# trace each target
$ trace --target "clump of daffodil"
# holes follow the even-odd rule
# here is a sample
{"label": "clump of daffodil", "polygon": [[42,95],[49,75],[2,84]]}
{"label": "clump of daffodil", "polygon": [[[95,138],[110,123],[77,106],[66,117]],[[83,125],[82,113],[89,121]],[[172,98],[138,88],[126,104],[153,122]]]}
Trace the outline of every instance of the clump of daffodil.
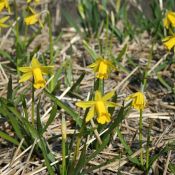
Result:
{"label": "clump of daffodil", "polygon": [[168,30],[170,26],[175,27],[175,12],[170,11],[166,12],[166,13],[165,17],[163,21],[163,24]]}
{"label": "clump of daffodil", "polygon": [[100,58],[95,61],[95,62],[88,66],[88,67],[94,69],[92,70],[96,73],[96,77],[100,79],[107,79],[109,74],[112,70],[112,69],[116,69],[115,66],[113,66],[112,62],[106,59]]}
{"label": "clump of daffodil", "polygon": [[114,91],[112,91],[103,96],[101,95],[100,91],[96,91],[95,93],[95,97],[94,101],[81,101],[76,103],[76,104],[78,107],[82,107],[83,109],[90,108],[85,120],[87,122],[91,120],[94,116],[97,116],[97,122],[101,124],[103,124],[107,123],[111,121],[111,116],[109,112],[108,111],[108,107],[113,107],[117,106],[117,104],[113,102],[107,101],[114,95]]}
{"label": "clump of daffodil", "polygon": [[163,43],[168,50],[171,50],[175,45],[175,35],[171,35],[173,36],[169,36],[165,37],[162,41],[163,41]]}
{"label": "clump of daffodil", "polygon": [[31,63],[32,64],[28,67],[19,67],[18,70],[24,73],[21,77],[19,81],[20,83],[23,82],[27,81],[28,80],[32,77],[33,77],[34,81],[34,88],[39,89],[39,88],[43,88],[45,86],[46,82],[43,77],[43,75],[47,74],[52,73],[53,69],[53,66],[44,66],[40,64],[38,60],[34,57],[33,56]]}
{"label": "clump of daffodil", "polygon": [[9,26],[7,24],[3,24],[9,19],[9,16],[6,16],[0,19],[0,28],[7,28]]}
{"label": "clump of daffodil", "polygon": [[144,109],[146,104],[146,100],[145,95],[141,92],[138,92],[134,93],[130,95],[125,99],[128,100],[132,100],[132,104],[133,108],[135,108],[137,110],[143,110]]}
{"label": "clump of daffodil", "polygon": [[0,13],[3,9],[7,9],[10,14],[10,10],[9,1],[8,0],[0,0]]}
{"label": "clump of daffodil", "polygon": [[29,8],[29,9],[32,14],[24,18],[24,21],[27,26],[37,24],[35,23],[39,23],[42,28],[43,26],[43,25],[40,19],[41,13],[36,13],[35,10],[30,7]]}

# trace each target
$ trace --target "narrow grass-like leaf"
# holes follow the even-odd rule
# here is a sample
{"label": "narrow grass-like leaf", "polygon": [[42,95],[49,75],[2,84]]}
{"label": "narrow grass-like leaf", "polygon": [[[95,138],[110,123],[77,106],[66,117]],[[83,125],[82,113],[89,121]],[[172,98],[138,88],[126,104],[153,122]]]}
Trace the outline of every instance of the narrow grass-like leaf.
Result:
{"label": "narrow grass-like leaf", "polygon": [[75,175],[79,174],[79,172],[83,169],[86,158],[86,149],[87,137],[86,140],[84,144],[83,149],[81,152],[81,154],[76,167],[75,168],[75,172],[74,173]]}
{"label": "narrow grass-like leaf", "polygon": [[85,40],[83,40],[83,44],[85,48],[90,55],[94,62],[98,57],[98,55],[96,53],[89,45]]}
{"label": "narrow grass-like leaf", "polygon": [[[9,108],[8,105],[9,105],[7,100],[6,100],[2,98],[0,98],[1,105],[0,110],[0,114],[1,114],[8,119],[8,120],[12,126],[15,131],[15,132],[20,139],[24,138],[23,137],[23,135],[20,128],[18,120],[13,114],[13,113],[10,112],[8,108]],[[15,107],[10,107],[13,108]]]}
{"label": "narrow grass-like leaf", "polygon": [[12,77],[10,76],[8,83],[7,95],[7,99],[10,100],[12,100],[13,89],[12,88]]}
{"label": "narrow grass-like leaf", "polygon": [[83,79],[85,75],[85,72],[83,72],[77,80],[72,86],[70,90],[71,92],[74,91],[77,86],[80,86],[80,84]]}
{"label": "narrow grass-like leaf", "polygon": [[50,116],[45,126],[44,127],[43,132],[45,132],[50,124],[52,123],[56,116],[57,112],[57,106],[55,103],[54,106],[53,106],[51,111]]}
{"label": "narrow grass-like leaf", "polygon": [[40,136],[41,134],[42,136],[43,130],[43,129],[40,116],[40,110],[39,112],[40,108],[40,99],[37,105],[37,130]]}
{"label": "narrow grass-like leaf", "polygon": [[45,163],[48,169],[49,175],[55,175],[54,170],[50,164],[48,157],[48,152],[47,154],[46,148],[44,142],[42,138],[40,138],[40,147],[42,151],[45,161]]}
{"label": "narrow grass-like leaf", "polygon": [[44,90],[45,94],[53,101],[56,103],[54,104],[56,104],[67,112],[78,125],[81,126],[82,122],[82,121],[79,115],[71,108],[67,105],[62,102],[62,101],[58,99],[47,91],[48,90]]}
{"label": "narrow grass-like leaf", "polygon": [[7,51],[1,50],[0,51],[0,56],[1,56],[9,60],[12,64],[16,66],[16,64],[15,60]]}
{"label": "narrow grass-like leaf", "polygon": [[163,78],[160,74],[157,74],[158,79],[163,86],[167,88],[167,90],[171,91],[171,87],[169,85]]}
{"label": "narrow grass-like leaf", "polygon": [[13,138],[15,137],[12,137],[5,133],[1,131],[0,132],[0,137],[18,146],[19,144],[19,142],[15,139]]}
{"label": "narrow grass-like leaf", "polygon": [[28,116],[27,107],[26,101],[24,95],[21,95],[21,99],[24,113],[26,120],[28,120]]}
{"label": "narrow grass-like leaf", "polygon": [[122,49],[117,57],[117,60],[120,61],[121,61],[124,54],[126,53],[128,45],[126,43],[125,45]]}

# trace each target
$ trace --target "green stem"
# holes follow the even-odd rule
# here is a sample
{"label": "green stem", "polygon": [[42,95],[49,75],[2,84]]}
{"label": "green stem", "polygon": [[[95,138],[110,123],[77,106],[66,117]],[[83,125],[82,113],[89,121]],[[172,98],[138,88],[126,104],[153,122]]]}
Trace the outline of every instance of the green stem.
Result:
{"label": "green stem", "polygon": [[99,83],[98,85],[98,89],[101,93],[103,96],[104,92],[104,79],[100,80],[102,79],[98,79]]}
{"label": "green stem", "polygon": [[65,175],[66,165],[66,145],[65,147],[66,143],[66,142],[64,138],[62,140],[62,175]]}
{"label": "green stem", "polygon": [[35,104],[34,94],[35,90],[33,84],[32,86],[32,123],[33,127],[35,123],[34,120],[34,102]]}
{"label": "green stem", "polygon": [[53,44],[52,31],[52,22],[50,13],[48,13],[48,19],[49,33],[49,39],[50,53],[50,64],[53,64],[54,60],[53,59]]}
{"label": "green stem", "polygon": [[143,156],[142,143],[142,130],[143,126],[142,121],[142,110],[140,110],[140,114],[139,125],[139,137],[140,149],[141,149],[140,153],[140,157],[141,165],[143,165]]}
{"label": "green stem", "polygon": [[[81,139],[83,135],[85,129],[86,123],[85,122],[85,118],[84,119],[82,125],[80,129],[80,131],[78,135],[75,149],[74,154],[74,155],[71,167],[69,171],[69,173],[72,173],[73,175],[75,164],[76,166],[76,161],[79,155],[79,149],[81,141]],[[87,115],[87,110],[85,113],[85,116]]]}
{"label": "green stem", "polygon": [[147,139],[146,152],[146,173],[147,175],[149,171],[148,167],[149,169],[149,151],[150,137],[150,133],[152,125],[152,121],[149,126]]}

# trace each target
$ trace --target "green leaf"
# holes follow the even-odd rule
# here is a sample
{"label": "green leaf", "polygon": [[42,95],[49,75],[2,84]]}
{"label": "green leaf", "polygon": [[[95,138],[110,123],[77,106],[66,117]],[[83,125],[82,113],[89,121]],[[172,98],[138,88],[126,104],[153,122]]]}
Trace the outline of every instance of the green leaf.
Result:
{"label": "green leaf", "polygon": [[85,40],[83,40],[83,44],[88,53],[89,53],[93,60],[94,62],[98,57],[98,56],[95,52],[89,45]]}
{"label": "green leaf", "polygon": [[8,100],[12,100],[13,89],[12,88],[12,77],[10,76],[8,83],[7,97]]}
{"label": "green leaf", "polygon": [[126,53],[128,45],[126,43],[125,45],[122,49],[117,57],[117,60],[120,61],[121,61],[124,54]]}
{"label": "green leaf", "polygon": [[84,144],[83,148],[81,152],[81,154],[76,167],[75,166],[75,170],[74,174],[76,175],[80,173],[80,172],[83,168],[86,161],[86,149],[87,137],[86,140]]}
{"label": "green leaf", "polygon": [[168,83],[164,80],[160,74],[157,74],[158,79],[163,86],[166,87],[168,91],[171,91],[171,88]]}
{"label": "green leaf", "polygon": [[47,91],[48,90],[44,90],[45,94],[53,101],[54,101],[54,103],[58,105],[58,106],[66,111],[72,118],[77,124],[77,125],[81,126],[82,124],[82,120],[78,114],[71,108],[67,105],[62,102],[62,101],[58,99]]}
{"label": "green leaf", "polygon": [[80,84],[83,79],[85,75],[85,72],[83,72],[77,80],[72,86],[70,90],[70,92],[74,91],[77,86],[80,86]]}
{"label": "green leaf", "polygon": [[53,107],[52,108],[52,112],[51,110],[50,116],[43,130],[43,132],[45,132],[50,124],[52,123],[56,116],[57,112],[57,106],[55,103]]}
{"label": "green leaf", "polygon": [[40,117],[40,99],[37,105],[37,130],[40,136],[41,134],[42,136],[43,130],[43,129]]}
{"label": "green leaf", "polygon": [[1,56],[9,60],[12,64],[16,66],[16,63],[14,58],[7,52],[3,50],[0,50],[0,56]]}
{"label": "green leaf", "polygon": [[1,107],[0,108],[0,114],[1,114],[8,119],[8,123],[9,121],[15,131],[16,135],[21,139],[23,138],[23,135],[21,131],[20,126],[18,119],[19,118],[16,118],[14,114],[10,112],[12,111],[10,109],[15,107],[11,106],[13,104],[11,104],[6,100],[2,98],[0,98]]}
{"label": "green leaf", "polygon": [[0,137],[18,146],[19,144],[19,142],[15,139],[7,134],[1,131],[0,132]]}
{"label": "green leaf", "polygon": [[41,148],[45,161],[45,163],[48,169],[49,175],[55,175],[53,167],[51,166],[48,158],[49,154],[47,153],[47,149],[45,144],[42,137],[41,139],[40,137],[40,143],[39,141],[40,147]]}

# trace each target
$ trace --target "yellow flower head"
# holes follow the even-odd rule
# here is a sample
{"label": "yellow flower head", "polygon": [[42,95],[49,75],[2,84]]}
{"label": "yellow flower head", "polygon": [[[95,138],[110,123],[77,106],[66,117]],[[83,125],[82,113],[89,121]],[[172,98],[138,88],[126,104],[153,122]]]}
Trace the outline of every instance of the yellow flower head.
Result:
{"label": "yellow flower head", "polygon": [[171,36],[168,36],[166,37],[162,40],[165,46],[168,50],[171,50],[175,45],[175,35]]}
{"label": "yellow flower head", "polygon": [[5,7],[7,9],[10,14],[10,8],[8,0],[0,0],[0,13]]}
{"label": "yellow flower head", "polygon": [[94,69],[92,70],[96,73],[96,77],[100,79],[107,79],[109,74],[113,68],[114,70],[115,68],[112,64],[112,62],[106,59],[105,59],[100,58],[99,60],[98,58],[95,62],[95,63],[92,64],[87,67]]}
{"label": "yellow flower head", "polygon": [[132,102],[132,106],[137,110],[143,110],[145,107],[146,103],[146,99],[143,93],[141,92],[138,92],[134,93],[130,95],[126,98],[126,100],[130,100],[131,98]]}
{"label": "yellow flower head", "polygon": [[0,19],[0,28],[7,28],[9,26],[7,24],[3,24],[9,19],[9,16],[7,16]]}
{"label": "yellow flower head", "polygon": [[44,87],[46,83],[43,77],[44,74],[47,74],[52,73],[53,69],[53,66],[42,66],[39,62],[35,57],[33,57],[31,63],[30,67],[19,67],[19,69],[18,70],[24,73],[21,77],[19,81],[21,84],[21,82],[25,82],[26,81],[32,77],[34,78],[34,87],[37,89],[42,88]]}
{"label": "yellow flower head", "polygon": [[39,20],[40,14],[38,13],[36,14],[34,14],[29,16],[24,19],[26,25],[32,25],[38,22],[39,22]]}
{"label": "yellow flower head", "polygon": [[170,26],[175,27],[175,12],[169,11],[166,13],[166,15],[163,21],[163,25],[168,29]]}
{"label": "yellow flower head", "polygon": [[43,26],[43,25],[40,19],[41,13],[36,13],[35,10],[30,7],[28,7],[30,11],[32,14],[24,18],[24,21],[26,25],[33,25],[37,23],[38,22],[42,28]]}
{"label": "yellow flower head", "polygon": [[103,96],[102,97],[101,93],[98,91],[95,92],[95,97],[94,101],[81,101],[76,103],[76,104],[78,107],[82,107],[83,109],[90,108],[88,113],[86,117],[86,122],[90,121],[96,114],[97,118],[97,122],[101,124],[103,124],[107,123],[111,121],[111,116],[109,112],[108,111],[108,107],[113,107],[117,106],[117,104],[113,102],[107,101],[108,100],[114,95],[114,91],[112,91]]}

